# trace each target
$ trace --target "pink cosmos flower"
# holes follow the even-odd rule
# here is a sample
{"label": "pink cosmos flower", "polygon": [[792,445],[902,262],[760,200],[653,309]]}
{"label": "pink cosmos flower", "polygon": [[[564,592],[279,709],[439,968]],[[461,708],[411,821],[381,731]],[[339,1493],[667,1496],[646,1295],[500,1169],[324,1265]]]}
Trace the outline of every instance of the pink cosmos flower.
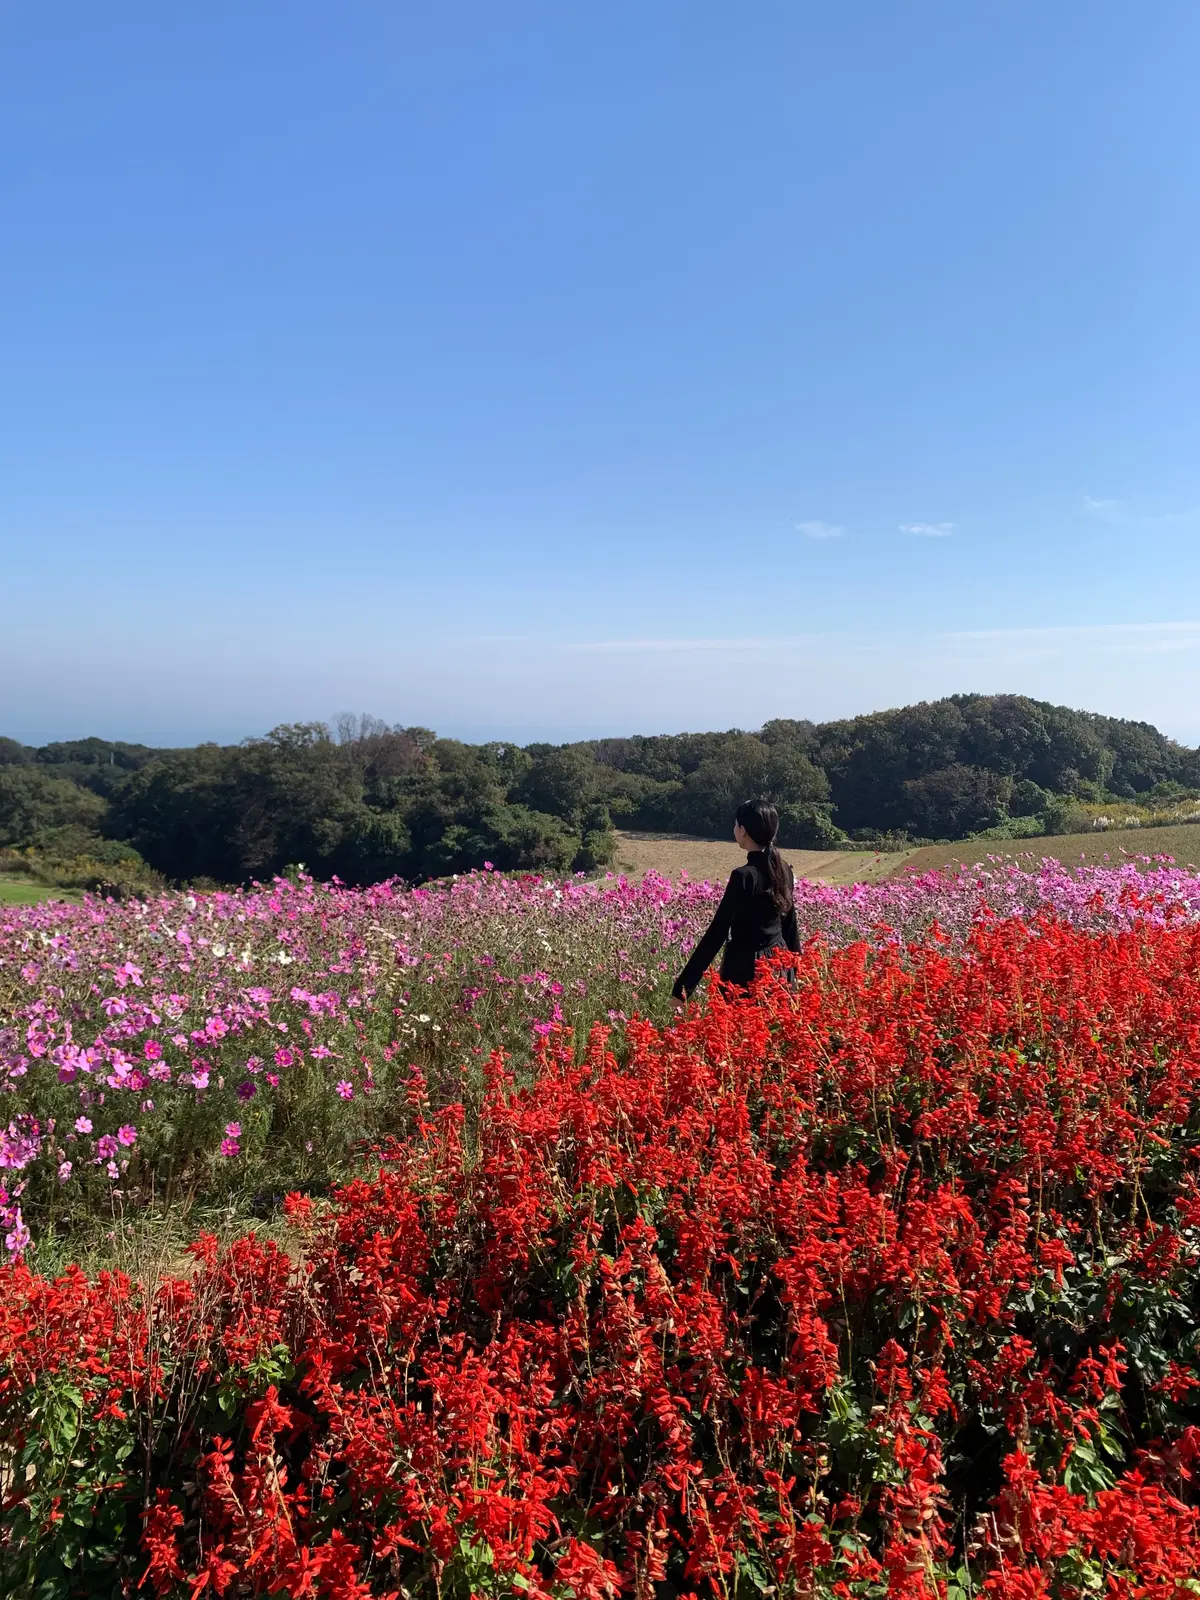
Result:
{"label": "pink cosmos flower", "polygon": [[225,1133],[227,1138],[235,1140],[240,1138],[242,1133],[241,1123],[232,1121],[225,1126]]}
{"label": "pink cosmos flower", "polygon": [[133,1125],[127,1124],[121,1126],[118,1130],[117,1137],[120,1144],[127,1148],[131,1147],[136,1143],[137,1135],[137,1128]]}
{"label": "pink cosmos flower", "polygon": [[74,1125],[75,1131],[80,1134],[90,1134],[93,1130],[93,1125],[90,1119],[84,1115],[76,1119]]}
{"label": "pink cosmos flower", "polygon": [[146,1059],[150,1061],[156,1061],[162,1058],[162,1045],[156,1040],[152,1039],[148,1039],[144,1042],[143,1049],[143,1053]]}
{"label": "pink cosmos flower", "polygon": [[335,1093],[344,1100],[348,1101],[354,1098],[354,1089],[352,1084],[347,1080],[342,1079],[335,1086]]}
{"label": "pink cosmos flower", "polygon": [[253,1098],[257,1092],[257,1085],[251,1080],[245,1080],[238,1087],[236,1092],[239,1100],[247,1101]]}
{"label": "pink cosmos flower", "polygon": [[60,1183],[66,1183],[70,1179],[73,1169],[72,1162],[68,1160],[64,1160],[58,1167],[58,1176]]}

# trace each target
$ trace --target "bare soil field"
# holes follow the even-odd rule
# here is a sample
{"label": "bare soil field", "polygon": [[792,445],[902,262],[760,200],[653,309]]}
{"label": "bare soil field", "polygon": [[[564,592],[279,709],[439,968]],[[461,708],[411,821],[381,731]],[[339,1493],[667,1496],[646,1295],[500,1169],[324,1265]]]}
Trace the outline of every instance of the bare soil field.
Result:
{"label": "bare soil field", "polygon": [[[745,861],[745,854],[732,842],[715,841],[674,834],[617,831],[614,870],[637,879],[652,869],[674,879],[686,874],[690,879],[723,882],[734,868]],[[881,854],[870,852],[824,852],[786,849],[781,852],[790,863],[797,876],[834,883],[873,882],[891,875],[913,852]]]}
{"label": "bare soil field", "polygon": [[[1200,824],[1151,828],[1123,829],[1056,836],[1046,836],[1020,841],[990,841],[931,846],[909,852],[897,862],[890,875],[904,875],[995,860],[1017,864],[1029,869],[1048,857],[1070,867],[1081,865],[1118,865],[1124,860],[1168,855],[1181,866],[1200,866]],[[1153,870],[1158,863],[1139,863]]]}

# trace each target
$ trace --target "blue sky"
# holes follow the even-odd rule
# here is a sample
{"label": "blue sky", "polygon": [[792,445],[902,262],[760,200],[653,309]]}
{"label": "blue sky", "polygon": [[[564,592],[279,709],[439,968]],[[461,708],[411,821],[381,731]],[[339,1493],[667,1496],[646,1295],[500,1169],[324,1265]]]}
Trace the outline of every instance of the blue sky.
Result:
{"label": "blue sky", "polygon": [[160,742],[239,738],[279,722],[358,710],[467,737],[553,737],[759,724],[770,715],[829,717],[964,689],[1011,690],[1153,721],[1189,743],[1200,740],[1200,109],[1194,86],[1200,15],[1192,0],[810,4],[372,4],[0,3],[0,729],[30,740],[95,733]]}

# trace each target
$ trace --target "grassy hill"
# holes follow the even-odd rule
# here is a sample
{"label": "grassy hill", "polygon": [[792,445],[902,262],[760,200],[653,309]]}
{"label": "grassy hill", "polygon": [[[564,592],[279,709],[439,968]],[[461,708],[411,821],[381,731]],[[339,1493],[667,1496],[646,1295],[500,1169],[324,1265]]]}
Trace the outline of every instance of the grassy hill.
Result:
{"label": "grassy hill", "polygon": [[[959,865],[970,865],[997,859],[1030,868],[1048,857],[1068,866],[1118,864],[1125,860],[1168,855],[1182,866],[1200,866],[1200,825],[1183,825],[1136,829],[1118,829],[1042,837],[1008,843],[996,841],[968,842],[924,847],[906,853],[891,869],[891,875],[917,873]],[[1158,864],[1152,860],[1145,864],[1151,870]]]}
{"label": "grassy hill", "polygon": [[[931,846],[889,853],[783,850],[798,876],[834,883],[873,882],[888,877],[1000,860],[1033,869],[1046,857],[1070,866],[1116,864],[1125,860],[1168,855],[1181,865],[1200,867],[1200,826],[1185,825],[1046,836],[1018,842],[982,841]],[[722,881],[745,857],[733,843],[668,833],[622,831],[617,834],[614,870],[638,878],[651,869],[675,879],[685,872],[692,879]]]}

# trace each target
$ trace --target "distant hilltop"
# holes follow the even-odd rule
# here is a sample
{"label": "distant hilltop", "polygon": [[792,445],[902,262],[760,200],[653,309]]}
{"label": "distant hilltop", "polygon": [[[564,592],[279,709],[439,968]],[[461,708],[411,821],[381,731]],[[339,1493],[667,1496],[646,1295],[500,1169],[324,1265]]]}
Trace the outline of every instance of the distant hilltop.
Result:
{"label": "distant hilltop", "polygon": [[830,722],[777,719],[757,730],[607,738],[562,745],[466,744],[418,727],[390,726],[369,716],[287,725],[237,745],[167,749],[89,738],[31,747],[0,737],[0,871],[20,864],[76,875],[72,882],[130,888],[159,881],[233,883],[270,876],[302,861],[315,874],[361,883],[397,876],[416,881],[492,864],[506,870],[593,871],[612,861],[613,826],[725,838],[737,803],[749,796],[767,798],[780,809],[782,845],[803,848],[887,847],[978,838],[1012,839],[1111,826],[1200,818],[1200,752],[1181,746],[1150,725],[1057,706],[1020,696],[971,694]]}

